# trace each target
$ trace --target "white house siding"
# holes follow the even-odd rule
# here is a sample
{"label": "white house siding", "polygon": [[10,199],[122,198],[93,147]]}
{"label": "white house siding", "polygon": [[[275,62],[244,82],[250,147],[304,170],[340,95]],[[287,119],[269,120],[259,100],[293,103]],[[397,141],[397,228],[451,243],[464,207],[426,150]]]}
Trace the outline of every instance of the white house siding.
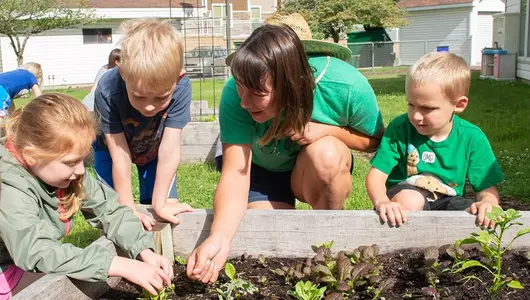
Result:
{"label": "white house siding", "polygon": [[[53,30],[37,36],[33,36],[29,39],[24,52],[24,62],[36,61],[42,65],[44,77],[43,84],[44,87],[50,87],[60,85],[71,85],[92,83],[99,69],[106,64],[110,51],[116,47],[121,37],[119,33],[119,27],[121,20],[110,20],[96,26],[88,26],[83,28],[112,28],[112,43],[108,44],[83,44],[82,28],[73,29]],[[17,59],[7,37],[0,37],[0,46],[2,50],[2,63],[4,71],[11,70],[17,68]],[[52,76],[55,76],[55,80],[51,80]]]}
{"label": "white house siding", "polygon": [[509,13],[516,13],[520,12],[520,8],[521,8],[520,4],[521,4],[520,0],[507,0],[506,5],[506,12]]}
{"label": "white house siding", "polygon": [[517,69],[517,77],[522,78],[528,80],[530,80],[530,59],[528,58],[524,58],[520,57],[518,58]]}
{"label": "white house siding", "polygon": [[505,11],[505,3],[500,0],[483,0],[481,1],[475,0],[473,9],[470,18],[470,35],[472,38],[472,44],[471,65],[481,65],[481,50],[485,47],[492,47],[493,23],[493,19],[492,15],[496,13],[500,13]]}
{"label": "white house siding", "polygon": [[[526,57],[519,56],[517,60],[517,77],[528,80],[530,80],[530,58]],[[506,12],[509,13],[520,13],[521,11],[521,0],[507,0],[506,5]]]}
{"label": "white house siding", "polygon": [[436,51],[437,46],[449,46],[450,51],[465,58],[469,63],[470,57],[471,45],[469,37],[469,20],[471,7],[463,7],[461,8],[452,8],[411,11],[409,13],[409,25],[399,30],[400,40],[400,56],[402,65],[410,65],[416,62],[420,57],[429,52]]}
{"label": "white house siding", "polygon": [[475,0],[476,7],[477,7],[479,12],[504,12],[506,6],[505,1],[499,0]]}

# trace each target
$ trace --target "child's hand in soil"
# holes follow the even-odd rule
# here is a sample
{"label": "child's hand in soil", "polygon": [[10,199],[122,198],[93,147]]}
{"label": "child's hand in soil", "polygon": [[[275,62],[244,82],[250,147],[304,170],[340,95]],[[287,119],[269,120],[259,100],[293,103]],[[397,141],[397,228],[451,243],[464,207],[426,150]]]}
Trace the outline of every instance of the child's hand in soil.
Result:
{"label": "child's hand in soil", "polygon": [[219,235],[214,234],[209,237],[197,248],[193,251],[188,259],[187,266],[187,274],[188,278],[206,283],[210,282],[211,283],[215,282],[218,278],[219,272],[223,267],[228,257],[230,250],[230,245],[231,241]]}
{"label": "child's hand in soil", "polygon": [[160,255],[155,253],[151,250],[150,249],[146,249],[140,253],[140,256],[143,262],[147,263],[155,267],[160,268],[167,274],[170,280],[173,279],[174,274],[172,265],[172,261],[171,261],[164,257]]}
{"label": "child's hand in soil", "polygon": [[403,207],[400,203],[387,201],[377,205],[375,207],[379,214],[383,222],[387,222],[394,226],[398,225],[399,226],[406,222],[407,218]]}
{"label": "child's hand in soil", "polygon": [[175,216],[181,213],[188,212],[193,212],[194,210],[190,205],[185,203],[181,203],[176,199],[168,198],[164,206],[159,207],[154,207],[156,214],[161,218],[170,222],[174,224],[179,224],[180,220]]}
{"label": "child's hand in soil", "polygon": [[168,287],[171,283],[168,274],[161,269],[144,262],[117,256],[115,256],[112,261],[110,266],[108,275],[121,277],[144,288],[153,295],[155,295],[164,288],[165,283]]}

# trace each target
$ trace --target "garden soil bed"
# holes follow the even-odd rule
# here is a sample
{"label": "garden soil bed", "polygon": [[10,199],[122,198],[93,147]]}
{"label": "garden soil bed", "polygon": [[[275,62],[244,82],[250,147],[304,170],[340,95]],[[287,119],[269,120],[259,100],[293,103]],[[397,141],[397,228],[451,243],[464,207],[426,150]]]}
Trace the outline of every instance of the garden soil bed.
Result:
{"label": "garden soil bed", "polygon": [[[395,283],[392,288],[382,293],[381,297],[386,300],[401,299],[438,299],[421,290],[429,285],[423,272],[424,262],[424,252],[419,249],[407,249],[377,256],[378,261],[383,267],[380,275],[382,279],[394,279]],[[239,298],[242,299],[295,299],[288,295],[288,291],[293,289],[293,284],[285,282],[285,278],[277,275],[271,271],[284,266],[288,267],[306,263],[306,259],[292,259],[266,258],[267,268],[259,260],[251,257],[250,258],[231,260],[236,270],[236,276],[252,282],[260,290],[252,295]],[[476,280],[463,280],[464,275],[474,274],[489,284],[492,278],[487,272],[477,268],[470,268],[463,274],[452,274],[448,272],[443,273],[438,277],[439,281],[437,288],[441,295],[440,299],[489,299],[485,286]],[[524,288],[520,290],[504,289],[496,299],[530,299],[530,289],[526,288],[530,285],[530,263],[524,250],[520,249],[507,252],[503,260],[503,273],[515,280],[519,280]],[[222,274],[217,284],[203,285],[186,279],[185,267],[178,264],[175,268],[175,293],[171,299],[219,299],[215,291],[218,286],[227,281],[227,277]],[[134,285],[129,283],[124,280],[114,289],[105,294],[99,299],[135,299],[140,296],[141,289]],[[355,293],[344,299],[372,299],[365,286],[357,288]],[[481,260],[480,251],[474,248],[466,249],[466,256]],[[452,259],[440,249],[439,261],[448,263]],[[265,276],[268,282],[262,283]],[[293,277],[292,282],[297,282]]]}

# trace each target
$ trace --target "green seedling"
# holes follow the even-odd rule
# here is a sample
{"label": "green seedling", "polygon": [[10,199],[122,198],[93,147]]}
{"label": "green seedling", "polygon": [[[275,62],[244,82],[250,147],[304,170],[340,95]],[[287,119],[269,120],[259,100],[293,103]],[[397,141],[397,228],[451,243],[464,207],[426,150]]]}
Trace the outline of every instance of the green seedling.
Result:
{"label": "green seedling", "polygon": [[[522,289],[523,287],[519,281],[511,279],[502,273],[502,257],[509,249],[514,241],[530,232],[530,228],[524,228],[517,231],[513,239],[508,243],[506,247],[503,247],[503,239],[507,230],[514,226],[520,226],[524,224],[514,221],[521,217],[520,212],[512,209],[504,210],[493,206],[492,212],[485,215],[491,220],[495,220],[495,224],[493,229],[484,229],[478,233],[472,233],[471,237],[465,239],[460,241],[460,245],[471,244],[478,244],[483,254],[489,263],[484,264],[476,260],[465,260],[457,270],[456,272],[461,272],[470,268],[477,267],[481,268],[489,272],[493,278],[492,282],[486,288],[493,300],[504,287],[516,289]],[[464,279],[475,279],[485,284],[481,279],[474,275],[467,275]]]}
{"label": "green seedling", "polygon": [[142,294],[139,298],[136,299],[141,300],[165,300],[170,299],[170,296],[174,294],[174,284],[169,285],[171,286],[166,287],[162,290],[156,295],[151,295],[147,290],[143,289]]}
{"label": "green seedling", "polygon": [[186,265],[186,259],[182,257],[179,255],[177,256],[175,256],[175,262],[180,265]]}
{"label": "green seedling", "polygon": [[294,297],[298,300],[318,300],[322,299],[327,288],[325,287],[319,287],[310,281],[300,281],[296,283],[294,290],[289,290],[288,294]]}
{"label": "green seedling", "polygon": [[220,300],[227,300],[238,299],[243,296],[250,295],[259,290],[250,282],[241,278],[236,277],[236,271],[234,266],[230,263],[225,263],[225,273],[229,280],[228,282],[221,285],[216,291]]}

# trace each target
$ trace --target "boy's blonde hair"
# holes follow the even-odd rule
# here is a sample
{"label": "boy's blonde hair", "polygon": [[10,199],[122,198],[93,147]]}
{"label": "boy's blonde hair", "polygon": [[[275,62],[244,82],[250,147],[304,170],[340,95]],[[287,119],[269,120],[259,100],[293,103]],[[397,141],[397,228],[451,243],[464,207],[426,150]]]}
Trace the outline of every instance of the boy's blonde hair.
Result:
{"label": "boy's blonde hair", "polygon": [[[7,137],[12,140],[16,149],[21,153],[25,147],[31,146],[36,149],[36,159],[47,161],[58,159],[70,153],[76,148],[88,154],[97,131],[97,125],[92,113],[87,110],[82,103],[70,96],[57,93],[42,94],[30,102],[25,107],[17,109],[10,118],[7,125]],[[59,200],[66,212],[61,218],[70,218],[79,209],[81,201],[85,198],[83,184],[85,176],[80,176],[65,189],[64,198]]]}
{"label": "boy's blonde hair", "polygon": [[121,42],[121,63],[120,68],[122,72],[124,79],[130,82],[136,83],[141,80],[143,87],[153,91],[165,87],[169,90],[176,82],[183,67],[183,41],[181,37],[168,21],[162,21],[150,19],[134,20],[127,21],[122,24],[122,29],[124,36]]}
{"label": "boy's blonde hair", "polygon": [[452,101],[456,101],[460,97],[468,95],[471,77],[471,72],[469,66],[463,58],[454,54],[447,52],[433,52],[425,55],[416,62],[408,71],[406,82],[407,88],[410,85],[419,85],[427,83],[435,84],[439,85],[444,95]]}
{"label": "boy's blonde hair", "polygon": [[29,62],[29,63],[24,64],[19,68],[24,69],[32,73],[36,78],[39,86],[42,86],[43,76],[42,68],[40,64],[38,63],[33,62]]}

